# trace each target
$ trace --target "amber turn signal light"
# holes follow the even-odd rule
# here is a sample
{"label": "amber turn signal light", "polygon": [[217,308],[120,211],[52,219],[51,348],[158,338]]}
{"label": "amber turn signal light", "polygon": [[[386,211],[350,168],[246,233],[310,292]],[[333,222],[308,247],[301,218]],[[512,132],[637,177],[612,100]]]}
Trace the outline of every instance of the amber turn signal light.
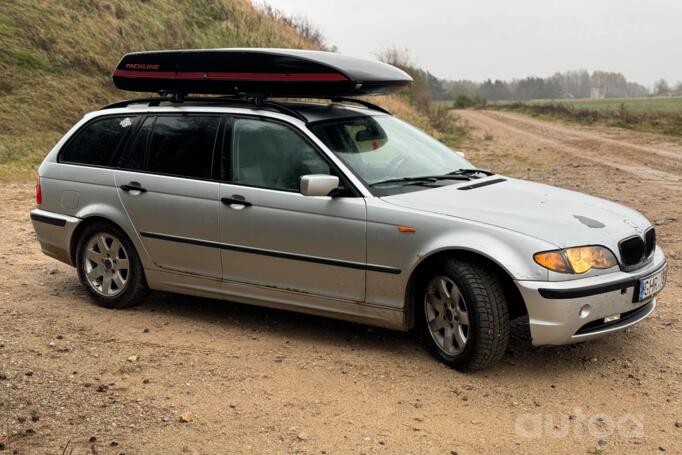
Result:
{"label": "amber turn signal light", "polygon": [[565,273],[571,272],[570,267],[562,250],[558,250],[556,251],[552,251],[537,253],[534,256],[534,260],[541,266],[554,271]]}

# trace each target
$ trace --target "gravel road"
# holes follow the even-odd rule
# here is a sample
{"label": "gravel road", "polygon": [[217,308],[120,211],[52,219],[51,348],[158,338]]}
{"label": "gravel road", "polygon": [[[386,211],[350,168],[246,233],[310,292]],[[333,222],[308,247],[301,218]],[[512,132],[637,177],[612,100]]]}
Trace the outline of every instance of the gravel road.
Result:
{"label": "gravel road", "polygon": [[476,138],[463,150],[473,163],[499,172],[582,191],[633,206],[653,220],[670,263],[669,283],[652,318],[625,332],[585,344],[560,347],[532,348],[526,324],[515,323],[509,351],[497,367],[474,374],[462,374],[438,364],[411,335],[319,318],[225,302],[157,293],[136,309],[107,311],[90,303],[71,268],[40,254],[27,214],[32,206],[32,182],[4,182],[0,225],[0,453],[98,454],[171,453],[185,454],[252,453],[391,453],[465,454],[502,453],[682,453],[682,281],[682,146],[657,136],[616,129],[578,127],[507,113],[487,111],[460,111]]}

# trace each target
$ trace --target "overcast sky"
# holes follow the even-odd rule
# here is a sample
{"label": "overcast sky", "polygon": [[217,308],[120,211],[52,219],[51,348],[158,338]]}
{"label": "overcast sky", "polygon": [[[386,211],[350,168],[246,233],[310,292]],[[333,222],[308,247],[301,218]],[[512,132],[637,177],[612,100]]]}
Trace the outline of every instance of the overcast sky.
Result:
{"label": "overcast sky", "polygon": [[408,49],[414,61],[441,78],[483,80],[489,78],[512,79],[530,75],[547,76],[557,71],[576,69],[620,71],[629,79],[651,87],[657,79],[665,78],[672,84],[682,80],[682,0],[470,0],[466,1],[444,0],[355,0],[333,1],[307,0],[267,0],[270,5],[289,14],[304,15],[319,27],[330,43],[336,45],[341,53],[359,57],[372,57],[384,48],[395,47]]}

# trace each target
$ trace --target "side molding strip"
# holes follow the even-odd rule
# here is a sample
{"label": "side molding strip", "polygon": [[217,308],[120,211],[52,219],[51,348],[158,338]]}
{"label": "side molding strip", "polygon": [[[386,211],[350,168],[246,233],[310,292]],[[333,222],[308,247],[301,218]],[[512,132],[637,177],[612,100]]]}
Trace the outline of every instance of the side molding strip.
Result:
{"label": "side molding strip", "polygon": [[51,217],[43,215],[31,213],[30,216],[31,220],[48,224],[60,227],[64,227],[66,224],[66,220],[61,218]]}
{"label": "side molding strip", "polygon": [[564,289],[549,289],[541,288],[538,290],[541,296],[547,299],[572,299],[586,297],[619,290],[621,291],[635,286],[637,281],[636,279],[626,279],[617,282],[600,285],[595,285],[578,288]]}
{"label": "side molding strip", "polygon": [[400,274],[402,270],[386,266],[331,259],[314,256],[304,255],[263,249],[236,245],[169,235],[150,232],[140,232],[141,236],[149,238],[215,248],[280,258],[321,264],[349,268],[365,270],[383,273],[396,274]]}

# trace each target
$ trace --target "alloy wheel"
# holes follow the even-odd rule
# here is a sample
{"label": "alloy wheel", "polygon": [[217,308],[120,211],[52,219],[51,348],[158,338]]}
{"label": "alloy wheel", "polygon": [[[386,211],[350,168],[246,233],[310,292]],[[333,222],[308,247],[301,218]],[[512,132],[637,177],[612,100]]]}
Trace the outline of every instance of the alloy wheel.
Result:
{"label": "alloy wheel", "polygon": [[470,337],[470,315],[466,302],[454,281],[447,277],[441,275],[433,278],[426,287],[424,306],[427,326],[431,336],[440,350],[449,355],[456,355],[462,353]]}
{"label": "alloy wheel", "polygon": [[121,241],[110,233],[100,232],[91,237],[83,253],[82,268],[88,283],[97,293],[106,297],[114,297],[124,291],[129,277],[129,256]]}

